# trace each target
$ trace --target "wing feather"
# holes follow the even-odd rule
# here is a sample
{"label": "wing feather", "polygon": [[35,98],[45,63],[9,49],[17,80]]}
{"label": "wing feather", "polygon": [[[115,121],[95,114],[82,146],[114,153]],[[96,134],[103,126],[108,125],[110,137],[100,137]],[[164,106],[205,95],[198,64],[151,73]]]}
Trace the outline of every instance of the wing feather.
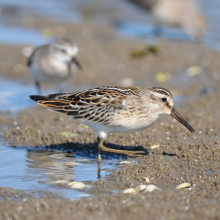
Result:
{"label": "wing feather", "polygon": [[52,111],[55,111],[63,113],[76,119],[85,119],[96,122],[104,124],[108,124],[111,119],[111,116],[120,109],[125,108],[124,102],[129,95],[133,96],[139,94],[139,89],[135,87],[134,88],[118,87],[113,87],[101,87],[93,89],[86,90],[81,92],[71,93],[63,93],[53,94],[46,96],[30,96],[34,101]]}

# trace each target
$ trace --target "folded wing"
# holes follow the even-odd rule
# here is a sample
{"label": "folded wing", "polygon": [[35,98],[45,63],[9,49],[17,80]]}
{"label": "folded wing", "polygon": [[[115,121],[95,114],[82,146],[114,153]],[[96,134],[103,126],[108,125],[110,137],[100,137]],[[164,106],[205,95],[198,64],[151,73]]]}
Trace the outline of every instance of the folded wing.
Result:
{"label": "folded wing", "polygon": [[31,96],[29,97],[39,104],[45,107],[49,110],[64,113],[69,116],[75,119],[85,119],[99,123],[104,124],[108,124],[111,119],[111,115],[121,109],[126,107],[124,100],[126,95],[127,97],[132,90],[129,89],[125,90],[118,87],[102,87],[74,93],[64,93],[54,94],[46,96]]}

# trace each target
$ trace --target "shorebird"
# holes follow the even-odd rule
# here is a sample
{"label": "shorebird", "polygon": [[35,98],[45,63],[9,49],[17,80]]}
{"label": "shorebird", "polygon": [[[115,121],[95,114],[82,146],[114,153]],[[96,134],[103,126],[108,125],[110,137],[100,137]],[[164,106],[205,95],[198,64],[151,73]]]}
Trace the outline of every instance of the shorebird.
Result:
{"label": "shorebird", "polygon": [[60,89],[60,92],[62,92],[66,80],[75,75],[77,68],[83,69],[78,61],[76,56],[78,52],[78,47],[70,40],[65,38],[61,38],[56,40],[50,44],[42,46],[36,48],[30,56],[28,60],[27,64],[30,69],[31,74],[35,80],[35,83],[39,94],[41,94],[41,89],[40,85],[44,82],[53,83],[58,85]]}
{"label": "shorebird", "polygon": [[109,134],[110,133],[128,133],[140,131],[152,125],[158,118],[160,114],[169,114],[181,123],[193,133],[194,131],[191,125],[178,113],[174,107],[174,101],[171,93],[166,89],[158,87],[154,87],[145,89],[141,89],[137,87],[126,87],[104,86],[103,87],[95,88],[73,93],[62,93],[47,95],[48,96],[31,95],[30,98],[38,103],[38,104],[43,106],[52,111],[63,113],[81,123],[93,128],[97,132],[98,152],[98,161],[101,161],[101,154],[100,150],[104,151],[117,153],[133,157],[139,156],[145,153],[144,151],[131,151],[112,149],[105,147],[103,143]]}
{"label": "shorebird", "polygon": [[[194,41],[201,41],[202,38],[206,30],[206,20],[200,9],[198,2],[195,0],[126,0],[144,9],[149,12],[153,20],[157,27],[162,27],[160,26],[166,25],[176,27],[183,28]],[[155,31],[158,30],[156,27]],[[156,34],[159,32],[155,33]]]}

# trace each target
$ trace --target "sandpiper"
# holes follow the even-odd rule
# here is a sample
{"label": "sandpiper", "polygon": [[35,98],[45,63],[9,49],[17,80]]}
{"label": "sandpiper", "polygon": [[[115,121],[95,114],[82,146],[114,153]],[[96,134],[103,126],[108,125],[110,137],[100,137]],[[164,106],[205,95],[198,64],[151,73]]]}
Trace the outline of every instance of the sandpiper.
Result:
{"label": "sandpiper", "polygon": [[204,16],[202,13],[198,3],[196,0],[127,0],[133,3],[149,12],[153,20],[157,27],[155,30],[159,35],[158,28],[164,25],[172,26],[181,28],[185,30],[190,36],[193,40],[197,41],[201,40],[206,30],[206,21]]}
{"label": "sandpiper", "polygon": [[38,104],[43,106],[52,111],[63,113],[81,123],[93,128],[97,132],[98,152],[98,161],[101,161],[101,155],[100,150],[104,151],[117,153],[133,157],[139,156],[145,153],[144,151],[131,151],[112,149],[108,148],[103,145],[104,141],[110,133],[128,133],[140,131],[152,125],[158,118],[160,114],[169,114],[181,123],[192,132],[194,131],[191,125],[178,113],[174,107],[174,101],[171,93],[166,89],[158,87],[154,87],[145,89],[141,89],[137,87],[126,87],[104,86],[98,88],[90,89],[78,92],[70,93],[63,93],[53,94],[46,96],[31,95],[30,98],[37,102]]}
{"label": "sandpiper", "polygon": [[42,82],[54,83],[58,85],[60,89],[60,93],[64,89],[65,81],[69,79],[70,77],[74,76],[78,66],[78,68],[83,69],[78,61],[76,56],[78,52],[78,47],[70,40],[65,38],[61,38],[56,40],[50,44],[42,46],[36,48],[30,56],[28,60],[27,64],[30,69],[31,74],[35,80],[35,83],[37,87],[39,95],[41,92],[41,88],[40,86]]}

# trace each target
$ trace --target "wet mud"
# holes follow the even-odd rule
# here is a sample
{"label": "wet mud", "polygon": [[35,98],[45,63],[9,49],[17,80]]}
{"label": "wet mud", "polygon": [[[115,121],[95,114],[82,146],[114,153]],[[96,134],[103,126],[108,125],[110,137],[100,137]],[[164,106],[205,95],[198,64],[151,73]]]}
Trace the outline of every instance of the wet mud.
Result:
{"label": "wet mud", "polygon": [[[117,165],[108,173],[104,179],[99,176],[102,163],[97,168],[97,180],[84,182],[90,186],[79,191],[91,197],[76,199],[67,199],[62,194],[50,192],[50,190],[36,191],[19,190],[14,187],[8,188],[4,187],[0,188],[0,219],[165,219],[220,219],[220,126],[219,122],[220,114],[220,90],[219,86],[220,72],[220,53],[193,43],[165,41],[161,40],[158,45],[159,49],[159,54],[149,54],[141,58],[133,58],[130,53],[135,49],[145,47],[146,43],[121,38],[110,28],[88,23],[72,24],[48,21],[51,29],[58,35],[63,33],[76,41],[80,48],[79,53],[79,59],[83,67],[83,71],[78,71],[76,76],[67,83],[67,91],[76,91],[82,89],[105,85],[135,86],[144,87],[159,86],[167,88],[173,93],[177,109],[181,114],[194,128],[195,133],[191,133],[179,123],[169,116],[163,116],[151,127],[143,131],[130,134],[110,134],[106,141],[106,146],[119,149],[146,150],[145,156],[136,159],[128,158],[115,154],[103,152],[103,160],[117,160]],[[97,156],[96,136],[93,130],[70,119],[61,114],[51,112],[39,106],[34,106],[19,111],[15,113],[1,108],[0,117],[1,144],[16,148],[25,148],[42,149],[49,152],[61,152],[63,158],[80,158],[95,160]],[[9,45],[0,45],[0,69],[1,77],[18,82],[24,85],[32,85],[33,81],[25,65],[27,59],[24,54],[24,50],[28,45],[13,46]],[[128,188],[135,188],[141,184],[153,184],[161,189],[153,192],[142,192],[132,195],[121,193]],[[180,184],[185,182],[190,183],[190,188],[179,190],[174,189]],[[42,28],[43,24],[40,18],[34,24],[34,28]],[[66,179],[64,174],[61,180],[73,181],[72,177]],[[161,79],[157,74],[169,76]],[[58,184],[57,188],[67,186]],[[121,164],[122,160],[130,162]],[[49,87],[45,84],[45,91]],[[159,145],[155,149],[152,145]]]}

